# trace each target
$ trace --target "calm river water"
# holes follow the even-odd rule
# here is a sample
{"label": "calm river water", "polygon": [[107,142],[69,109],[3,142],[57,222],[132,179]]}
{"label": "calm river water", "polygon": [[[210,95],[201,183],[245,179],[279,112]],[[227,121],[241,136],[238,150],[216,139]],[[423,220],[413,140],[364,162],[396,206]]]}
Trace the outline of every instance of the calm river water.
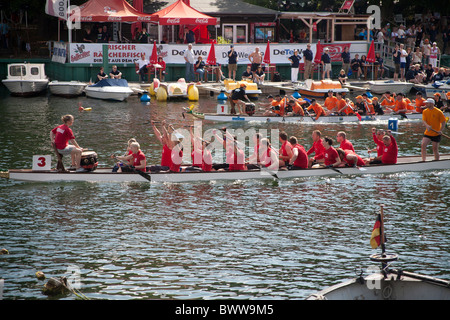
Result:
{"label": "calm river water", "polygon": [[[357,272],[375,264],[369,261],[369,255],[380,251],[371,249],[369,241],[379,204],[384,204],[388,251],[399,254],[400,259],[394,266],[450,280],[450,237],[449,224],[450,170],[386,175],[300,179],[275,182],[270,180],[171,184],[122,183],[29,183],[0,180],[0,248],[8,249],[9,255],[0,255],[0,297],[4,299],[49,299],[40,292],[44,282],[36,279],[35,272],[42,271],[49,277],[67,276],[79,280],[81,293],[92,299],[302,299],[323,288],[353,277]],[[194,123],[192,116],[181,117],[182,108],[192,104],[186,101],[142,104],[136,95],[121,103],[107,102],[84,97],[68,99],[47,95],[31,98],[10,97],[5,88],[0,88],[0,172],[12,168],[30,168],[34,154],[52,154],[49,142],[49,131],[59,123],[62,115],[70,113],[76,117],[73,130],[80,145],[97,151],[100,165],[112,165],[110,153],[124,153],[127,139],[137,138],[150,163],[159,163],[161,148],[149,125],[150,119],[159,120],[166,119],[176,127]],[[387,128],[387,122],[325,125],[247,124],[244,129],[278,128],[303,139],[299,141],[309,149],[311,145],[311,133],[315,128],[334,138],[339,130],[344,130],[361,155],[367,156],[367,146],[373,147],[370,131],[373,126]],[[419,121],[399,122],[398,144],[402,155],[419,154],[423,128]],[[200,103],[195,102],[199,110],[213,112],[217,103],[214,97],[202,97]],[[92,108],[91,112],[78,113],[78,101]],[[450,152],[450,141],[443,138],[441,152]],[[212,123],[203,123],[203,129],[222,126]],[[77,299],[73,294],[58,299]]]}

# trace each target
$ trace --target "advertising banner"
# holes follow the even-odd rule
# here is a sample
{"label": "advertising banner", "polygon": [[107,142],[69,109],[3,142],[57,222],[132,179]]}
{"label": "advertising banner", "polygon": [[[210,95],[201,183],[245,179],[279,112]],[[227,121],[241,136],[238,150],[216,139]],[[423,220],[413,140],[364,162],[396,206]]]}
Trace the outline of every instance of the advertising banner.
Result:
{"label": "advertising banner", "polygon": [[[137,43],[123,44],[109,44],[108,45],[108,64],[124,64],[133,63],[138,60],[142,53],[146,53],[146,58],[149,59],[153,48],[153,44],[141,44]],[[78,43],[70,43],[69,59],[70,63],[96,63],[101,64],[103,61],[102,44]],[[306,49],[306,43],[297,44],[293,43],[270,43],[270,64],[286,64],[290,63],[288,59],[293,53],[296,48],[300,53]],[[184,53],[187,48],[187,44],[158,44],[157,47],[158,56],[161,56],[167,64],[185,64]],[[323,45],[323,47],[328,47],[332,61],[341,61],[341,55],[345,47],[349,47],[352,56],[356,53],[363,54],[367,53],[367,42],[352,43],[348,43],[336,43]],[[248,56],[258,47],[263,55],[266,48],[266,44],[239,44],[234,46],[238,56],[238,64],[246,64],[250,63]],[[230,45],[215,45],[217,63],[222,64],[228,64],[228,58],[227,54],[230,49]],[[201,55],[205,61],[208,56],[212,44],[195,44],[192,49],[196,60]],[[315,45],[312,46],[313,56],[315,53]]]}

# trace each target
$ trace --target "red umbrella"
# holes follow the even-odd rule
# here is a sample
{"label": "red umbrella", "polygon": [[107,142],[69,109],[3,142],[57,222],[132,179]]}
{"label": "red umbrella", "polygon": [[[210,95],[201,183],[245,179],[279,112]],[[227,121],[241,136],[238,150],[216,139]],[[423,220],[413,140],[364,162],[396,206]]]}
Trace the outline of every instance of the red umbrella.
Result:
{"label": "red umbrella", "polygon": [[[138,12],[143,13],[143,0],[133,0],[133,6]],[[142,23],[140,22],[135,22],[134,24],[133,22],[131,29],[133,39],[135,36],[135,29],[138,29],[138,31],[142,31]]]}
{"label": "red umbrella", "polygon": [[376,61],[375,56],[374,40],[372,40],[368,53],[367,58],[366,56],[366,61],[370,63],[374,63]]}
{"label": "red umbrella", "polygon": [[217,63],[215,51],[214,42],[214,40],[211,44],[211,48],[208,55],[206,62],[209,65],[216,65]]}
{"label": "red umbrella", "polygon": [[321,57],[323,49],[321,43],[320,45],[320,40],[319,40],[316,46],[316,54],[314,58],[314,63],[319,64],[321,61]]}
{"label": "red umbrella", "polygon": [[157,52],[156,41],[154,41],[154,44],[152,52],[150,59],[150,64],[157,64],[158,56]]}
{"label": "red umbrella", "polygon": [[264,54],[263,62],[267,64],[270,64],[270,43],[268,40],[266,49],[265,51]]}

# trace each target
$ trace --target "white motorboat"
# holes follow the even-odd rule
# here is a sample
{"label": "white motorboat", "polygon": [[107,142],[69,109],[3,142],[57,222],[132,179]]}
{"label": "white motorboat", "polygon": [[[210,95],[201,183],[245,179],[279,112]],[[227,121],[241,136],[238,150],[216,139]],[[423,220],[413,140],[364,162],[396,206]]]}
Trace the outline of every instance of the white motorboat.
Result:
{"label": "white motorboat", "polygon": [[371,266],[367,268],[368,275],[364,277],[362,270],[358,277],[332,286],[310,295],[306,300],[450,300],[450,281],[412,272],[405,271],[401,269],[391,269],[390,265],[394,262],[398,260],[398,254],[387,253],[385,245],[386,239],[384,229],[383,206],[381,206],[381,213],[377,215],[376,222],[372,232],[371,241],[372,248],[381,247],[381,254],[372,254],[369,259],[374,262],[381,263],[381,268],[377,266]]}
{"label": "white motorboat", "polygon": [[441,154],[441,160],[435,161],[428,160],[423,163],[420,156],[406,156],[398,157],[397,164],[391,165],[372,165],[361,167],[327,168],[314,168],[299,170],[281,170],[277,171],[259,170],[227,171],[222,171],[200,172],[202,171],[184,172],[126,172],[120,173],[116,172],[112,172],[112,168],[96,168],[96,170],[85,172],[61,172],[54,170],[11,169],[5,172],[0,172],[0,177],[16,180],[48,182],[55,181],[76,181],[99,182],[188,182],[223,180],[274,179],[281,179],[306,178],[325,176],[347,176],[373,174],[387,174],[403,172],[419,172],[433,170],[450,170],[450,154]]}
{"label": "white motorboat", "polygon": [[77,81],[60,81],[54,80],[49,83],[49,88],[50,92],[54,95],[66,97],[74,97],[83,94],[84,90],[87,85],[88,84],[83,82]]}
{"label": "white motorboat", "polygon": [[391,92],[406,94],[410,92],[414,85],[413,83],[397,81],[389,80],[376,80],[372,81],[368,81],[368,85],[372,93],[382,94],[388,91]]}
{"label": "white motorboat", "polygon": [[128,85],[127,81],[124,79],[103,79],[95,84],[91,85],[85,87],[86,96],[93,98],[99,99],[110,100],[123,101],[127,99],[133,92]]}
{"label": "white motorboat", "polygon": [[8,64],[7,69],[8,74],[7,79],[3,79],[2,82],[13,95],[20,96],[30,96],[37,95],[46,90],[48,85],[49,81],[45,73],[45,65],[43,64],[17,63],[12,64]]}

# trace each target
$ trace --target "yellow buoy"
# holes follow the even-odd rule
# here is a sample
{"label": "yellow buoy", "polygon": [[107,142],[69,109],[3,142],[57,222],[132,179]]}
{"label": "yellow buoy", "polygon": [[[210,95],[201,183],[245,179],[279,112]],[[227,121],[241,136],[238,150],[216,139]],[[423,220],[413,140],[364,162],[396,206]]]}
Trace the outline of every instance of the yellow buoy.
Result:
{"label": "yellow buoy", "polygon": [[165,87],[161,86],[157,89],[156,96],[157,101],[167,101],[167,96],[168,98],[167,92]]}
{"label": "yellow buoy", "polygon": [[150,95],[155,96],[156,94],[154,88],[154,84],[153,82],[150,86],[149,91]]}
{"label": "yellow buoy", "polygon": [[37,271],[35,274],[37,278],[37,279],[42,280],[44,280],[46,278],[44,273],[41,271]]}
{"label": "yellow buoy", "polygon": [[199,95],[198,88],[194,85],[193,85],[188,88],[188,99],[191,101],[198,101],[199,99]]}

